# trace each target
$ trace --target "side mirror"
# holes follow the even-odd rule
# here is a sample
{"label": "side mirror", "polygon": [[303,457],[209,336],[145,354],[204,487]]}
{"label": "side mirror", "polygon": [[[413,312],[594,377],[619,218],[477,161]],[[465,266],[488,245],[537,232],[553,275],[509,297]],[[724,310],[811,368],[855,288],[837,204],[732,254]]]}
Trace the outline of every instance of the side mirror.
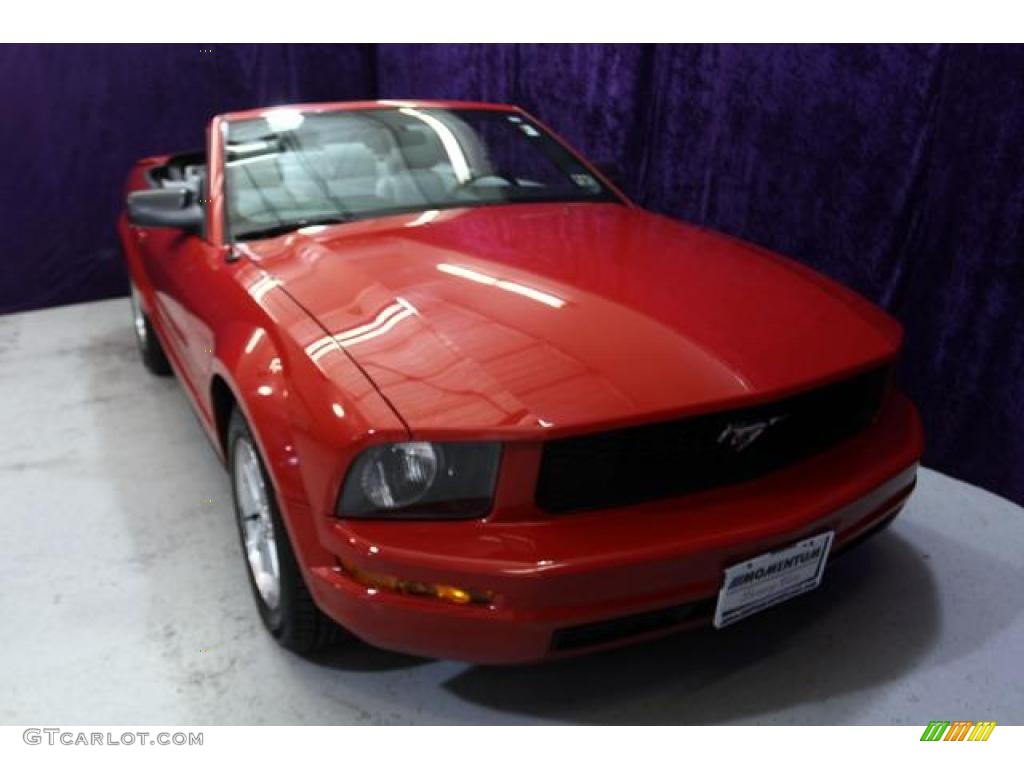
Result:
{"label": "side mirror", "polygon": [[203,217],[202,208],[194,200],[191,192],[186,189],[153,189],[132,192],[128,194],[126,202],[128,221],[135,226],[172,228],[191,233],[198,233],[202,231]]}

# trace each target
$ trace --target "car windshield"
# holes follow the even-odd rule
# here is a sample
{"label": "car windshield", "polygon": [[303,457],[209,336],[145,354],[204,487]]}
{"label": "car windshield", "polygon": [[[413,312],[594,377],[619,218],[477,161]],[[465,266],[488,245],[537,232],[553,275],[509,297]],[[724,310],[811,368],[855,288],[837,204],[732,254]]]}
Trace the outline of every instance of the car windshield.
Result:
{"label": "car windshield", "polygon": [[304,226],[398,213],[495,204],[568,201],[618,201],[617,197],[561,144],[519,111],[391,107],[376,109],[317,113],[283,109],[269,110],[259,118],[229,122],[226,140],[226,186],[228,223],[232,239],[241,240],[272,236]]}

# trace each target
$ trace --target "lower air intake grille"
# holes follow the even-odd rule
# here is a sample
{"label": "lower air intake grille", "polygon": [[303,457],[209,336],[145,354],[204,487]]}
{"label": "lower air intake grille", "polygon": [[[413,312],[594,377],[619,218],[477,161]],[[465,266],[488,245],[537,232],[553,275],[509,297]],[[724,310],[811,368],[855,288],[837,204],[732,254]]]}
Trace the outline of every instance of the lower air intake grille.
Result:
{"label": "lower air intake grille", "polygon": [[616,642],[650,633],[667,630],[700,620],[709,620],[714,612],[715,600],[712,599],[638,614],[634,614],[605,621],[559,629],[554,633],[551,644],[552,651],[569,651]]}
{"label": "lower air intake grille", "polygon": [[889,367],[882,367],[826,386],[771,403],[591,435],[549,441],[544,445],[535,499],[540,508],[553,513],[627,505],[746,481],[827,449],[865,428],[877,418],[889,378]]}

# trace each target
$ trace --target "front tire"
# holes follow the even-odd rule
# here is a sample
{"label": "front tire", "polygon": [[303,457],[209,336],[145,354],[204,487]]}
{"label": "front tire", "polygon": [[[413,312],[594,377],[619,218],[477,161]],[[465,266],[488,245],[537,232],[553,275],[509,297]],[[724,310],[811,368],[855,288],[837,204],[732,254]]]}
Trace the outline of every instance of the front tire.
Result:
{"label": "front tire", "polygon": [[171,374],[172,370],[160,343],[154,332],[148,316],[143,312],[137,288],[132,283],[131,288],[131,302],[133,321],[133,326],[137,343],[144,366],[152,373],[159,376],[167,376]]}
{"label": "front tire", "polygon": [[230,418],[227,437],[228,459],[236,521],[250,585],[263,623],[280,644],[300,654],[308,653],[335,643],[345,635],[344,631],[317,608],[306,586],[279,511],[273,488],[251,431],[242,413],[236,407]]}

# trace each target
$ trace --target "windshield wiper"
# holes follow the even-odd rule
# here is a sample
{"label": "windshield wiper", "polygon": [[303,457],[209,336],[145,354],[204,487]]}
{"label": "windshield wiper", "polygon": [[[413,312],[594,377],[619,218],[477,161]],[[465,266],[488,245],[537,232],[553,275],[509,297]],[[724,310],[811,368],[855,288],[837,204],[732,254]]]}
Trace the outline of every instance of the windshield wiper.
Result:
{"label": "windshield wiper", "polygon": [[236,239],[243,240],[269,238],[310,226],[335,224],[351,222],[357,218],[356,214],[349,212],[344,212],[321,217],[311,217],[275,224],[267,227],[249,230],[237,234]]}

